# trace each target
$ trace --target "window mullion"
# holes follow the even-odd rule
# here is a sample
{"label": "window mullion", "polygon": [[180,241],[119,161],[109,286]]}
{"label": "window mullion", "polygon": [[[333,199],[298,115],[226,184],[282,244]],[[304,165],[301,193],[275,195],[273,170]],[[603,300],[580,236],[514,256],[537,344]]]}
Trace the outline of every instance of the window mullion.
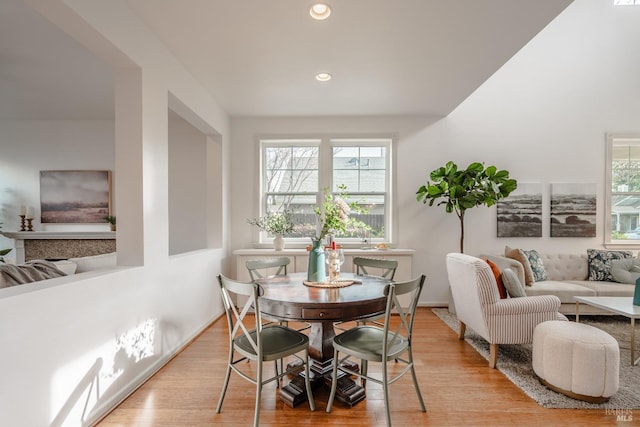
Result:
{"label": "window mullion", "polygon": [[323,189],[327,188],[332,192],[334,184],[332,181],[333,161],[332,151],[333,153],[333,148],[328,138],[323,138],[320,145],[319,156],[319,184],[317,200],[319,205],[324,197]]}

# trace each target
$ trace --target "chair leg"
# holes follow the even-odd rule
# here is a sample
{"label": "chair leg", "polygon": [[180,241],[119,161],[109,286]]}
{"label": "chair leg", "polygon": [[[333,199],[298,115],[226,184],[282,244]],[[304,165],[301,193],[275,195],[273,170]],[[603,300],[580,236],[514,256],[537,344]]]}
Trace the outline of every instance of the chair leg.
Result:
{"label": "chair leg", "polygon": [[258,360],[257,364],[256,385],[256,398],[254,416],[254,427],[259,427],[259,419],[260,405],[262,385],[262,374],[263,362]]}
{"label": "chair leg", "polygon": [[496,368],[498,351],[498,344],[490,344],[490,352],[489,363],[489,367],[493,369]]}
{"label": "chair leg", "polygon": [[466,330],[466,324],[462,322],[459,322],[459,331],[458,338],[463,341]]}
{"label": "chair leg", "polygon": [[[368,369],[368,361],[364,359],[361,359],[360,364],[361,374],[363,375],[367,375]],[[361,379],[361,384],[364,389],[366,386],[366,378],[363,376]]]}
{"label": "chair leg", "polygon": [[311,411],[315,411],[315,404],[312,392],[310,381],[310,368],[309,364],[310,364],[308,353],[308,349],[305,349],[305,385],[308,399],[310,408]]}
{"label": "chair leg", "polygon": [[426,412],[426,408],[422,397],[418,383],[417,378],[414,367],[412,351],[411,347],[409,347],[408,356],[409,354],[409,362],[411,366],[411,372],[413,379],[414,385],[418,398],[421,408],[422,412]]}
{"label": "chair leg", "polygon": [[386,420],[386,425],[391,426],[390,410],[389,401],[389,391],[388,374],[387,361],[383,359],[382,366],[382,384],[383,388],[384,400]]}
{"label": "chair leg", "polygon": [[339,361],[338,356],[338,351],[334,348],[334,358],[332,375],[331,380],[331,390],[329,398],[327,403],[326,412],[330,414],[337,388],[337,374]]}
{"label": "chair leg", "polygon": [[219,399],[218,404],[216,409],[216,413],[220,413],[223,402],[225,396],[229,381],[231,372],[231,366],[233,354],[233,350],[231,349],[229,353],[229,360],[227,364],[227,369],[223,386]]}

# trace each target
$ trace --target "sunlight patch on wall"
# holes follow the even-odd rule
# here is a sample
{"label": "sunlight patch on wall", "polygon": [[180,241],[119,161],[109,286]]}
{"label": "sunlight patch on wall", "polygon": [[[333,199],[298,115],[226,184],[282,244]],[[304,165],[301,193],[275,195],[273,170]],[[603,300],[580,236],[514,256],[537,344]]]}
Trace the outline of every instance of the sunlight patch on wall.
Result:
{"label": "sunlight patch on wall", "polygon": [[122,383],[110,391],[110,387],[115,383],[129,370],[136,367],[135,375],[147,368],[135,366],[141,363],[149,364],[153,362],[155,354],[156,332],[157,319],[148,319],[85,355],[71,362],[57,370],[51,382],[51,427],[70,425],[85,425],[90,418],[93,409],[104,403],[122,388]]}

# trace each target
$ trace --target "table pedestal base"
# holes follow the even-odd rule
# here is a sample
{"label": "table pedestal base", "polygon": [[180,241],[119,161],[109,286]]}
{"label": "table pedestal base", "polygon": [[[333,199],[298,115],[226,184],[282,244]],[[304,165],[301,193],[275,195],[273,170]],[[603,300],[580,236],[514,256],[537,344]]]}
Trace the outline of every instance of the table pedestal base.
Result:
{"label": "table pedestal base", "polygon": [[[365,398],[365,389],[354,381],[354,380],[347,375],[338,378],[336,394],[335,398],[351,407]],[[331,378],[325,378],[325,384],[329,387],[331,387]]]}
{"label": "table pedestal base", "polygon": [[[297,361],[287,365],[288,372],[300,372],[294,376],[288,384],[280,389],[280,399],[286,404],[291,407],[295,407],[299,404],[307,401],[304,376],[304,372],[301,362]],[[363,387],[358,384],[348,375],[342,374],[338,379],[336,394],[336,399],[351,407],[365,398],[365,391]],[[312,390],[325,386],[331,389],[332,378],[333,360],[322,362],[314,360],[310,369],[311,378],[310,379]],[[358,372],[358,365],[347,360],[343,365],[346,368]]]}

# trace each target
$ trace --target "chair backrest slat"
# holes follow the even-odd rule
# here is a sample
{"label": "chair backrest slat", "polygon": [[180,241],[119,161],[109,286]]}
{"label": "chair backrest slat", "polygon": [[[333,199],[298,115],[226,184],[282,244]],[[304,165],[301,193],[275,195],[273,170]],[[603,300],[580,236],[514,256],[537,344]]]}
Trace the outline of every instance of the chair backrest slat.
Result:
{"label": "chair backrest slat", "polygon": [[[262,295],[263,291],[260,285],[252,282],[248,283],[240,282],[232,280],[219,274],[218,279],[224,304],[230,335],[230,340],[234,340],[243,335],[253,348],[257,355],[259,352],[262,326],[261,315],[259,308],[259,296]],[[231,294],[240,295],[248,297],[244,305],[240,311],[234,304],[234,299]],[[255,315],[253,321],[249,321],[246,315],[251,311],[255,311]],[[255,334],[251,334],[252,329],[258,332]]]}
{"label": "chair backrest slat", "polygon": [[393,281],[398,265],[397,260],[380,259],[361,257],[354,257],[353,263],[356,267],[356,274],[368,275],[370,274],[368,268],[374,268],[382,270],[380,276]]}
{"label": "chair backrest slat", "polygon": [[246,267],[249,273],[251,280],[254,281],[259,278],[265,277],[268,273],[269,269],[276,269],[273,275],[287,275],[287,267],[290,263],[290,258],[286,257],[278,257],[276,258],[262,259],[250,260],[246,261]]}
{"label": "chair backrest slat", "polygon": [[[413,327],[416,308],[425,282],[425,276],[422,275],[417,278],[410,281],[388,284],[385,290],[387,297],[387,304],[385,314],[383,346],[385,355],[390,347],[399,339],[405,339],[411,341]],[[411,301],[409,306],[405,311],[397,297],[406,294],[411,294]],[[391,319],[394,314],[397,314],[400,321],[394,332],[390,332]]]}

